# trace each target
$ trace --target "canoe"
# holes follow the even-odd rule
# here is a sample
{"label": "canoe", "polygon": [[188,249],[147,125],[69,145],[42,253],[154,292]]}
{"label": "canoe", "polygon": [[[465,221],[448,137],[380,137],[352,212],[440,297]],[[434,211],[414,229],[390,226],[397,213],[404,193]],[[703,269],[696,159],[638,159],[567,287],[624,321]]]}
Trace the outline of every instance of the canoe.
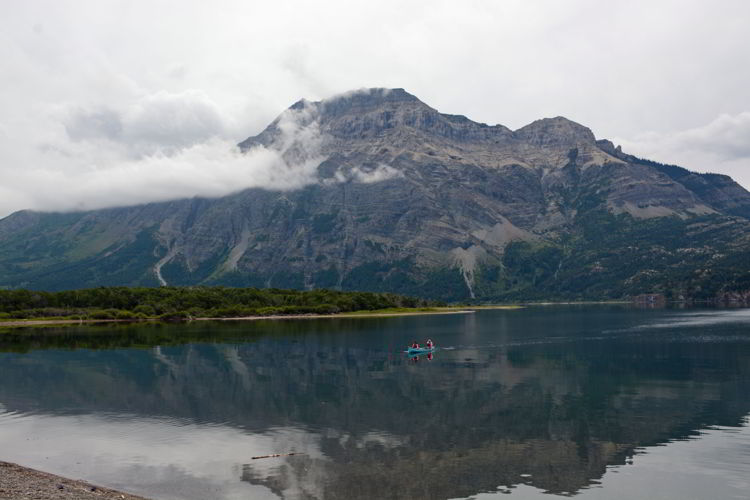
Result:
{"label": "canoe", "polygon": [[411,355],[423,354],[433,352],[437,349],[434,347],[432,348],[408,348],[407,353]]}

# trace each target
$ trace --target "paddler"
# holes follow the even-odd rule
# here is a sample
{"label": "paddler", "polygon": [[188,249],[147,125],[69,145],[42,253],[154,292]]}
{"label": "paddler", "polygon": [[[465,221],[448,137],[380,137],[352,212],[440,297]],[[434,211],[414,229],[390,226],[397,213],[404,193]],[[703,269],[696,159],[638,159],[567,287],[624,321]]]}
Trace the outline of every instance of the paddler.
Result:
{"label": "paddler", "polygon": [[426,348],[431,349],[433,349],[434,345],[433,341],[432,340],[428,338],[426,342]]}

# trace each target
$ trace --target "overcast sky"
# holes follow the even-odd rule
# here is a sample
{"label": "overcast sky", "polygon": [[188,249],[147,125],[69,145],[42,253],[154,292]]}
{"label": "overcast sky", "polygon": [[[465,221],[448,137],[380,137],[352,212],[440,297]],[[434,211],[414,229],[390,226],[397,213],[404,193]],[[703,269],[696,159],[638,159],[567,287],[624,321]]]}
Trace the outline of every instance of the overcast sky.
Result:
{"label": "overcast sky", "polygon": [[598,138],[611,138],[629,153],[698,170],[728,173],[746,187],[750,186],[750,6],[747,0],[606,2],[590,0],[544,1],[308,1],[207,1],[6,0],[0,18],[0,217],[20,209],[76,209],[145,202],[188,196],[218,196],[249,185],[295,186],[295,180],[272,177],[280,159],[266,152],[241,158],[231,146],[258,131],[300,97],[317,100],[351,89],[366,87],[403,87],[436,109],[515,129],[541,117],[564,116],[590,127]]}

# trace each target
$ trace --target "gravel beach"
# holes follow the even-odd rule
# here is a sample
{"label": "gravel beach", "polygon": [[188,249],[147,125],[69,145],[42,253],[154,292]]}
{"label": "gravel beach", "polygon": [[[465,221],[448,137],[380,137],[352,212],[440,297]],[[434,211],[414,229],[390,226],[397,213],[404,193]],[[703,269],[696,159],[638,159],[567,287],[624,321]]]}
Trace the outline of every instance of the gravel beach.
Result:
{"label": "gravel beach", "polygon": [[71,500],[147,500],[145,498],[93,485],[83,481],[69,479],[6,462],[0,462],[0,499]]}

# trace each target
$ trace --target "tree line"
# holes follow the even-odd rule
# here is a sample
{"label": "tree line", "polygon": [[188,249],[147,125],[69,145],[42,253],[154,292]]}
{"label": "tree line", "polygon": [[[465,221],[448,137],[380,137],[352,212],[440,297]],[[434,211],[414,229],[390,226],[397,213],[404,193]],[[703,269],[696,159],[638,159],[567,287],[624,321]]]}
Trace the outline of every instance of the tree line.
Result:
{"label": "tree line", "polygon": [[397,308],[415,308],[441,305],[434,301],[388,293],[348,292],[325,289],[306,291],[279,289],[238,288],[197,286],[193,287],[161,287],[157,288],[141,287],[108,287],[52,292],[21,289],[13,290],[0,290],[0,318],[69,317],[79,319],[128,319],[149,318],[176,319],[192,317],[233,317],[286,314],[331,314],[343,312],[364,311]]}

